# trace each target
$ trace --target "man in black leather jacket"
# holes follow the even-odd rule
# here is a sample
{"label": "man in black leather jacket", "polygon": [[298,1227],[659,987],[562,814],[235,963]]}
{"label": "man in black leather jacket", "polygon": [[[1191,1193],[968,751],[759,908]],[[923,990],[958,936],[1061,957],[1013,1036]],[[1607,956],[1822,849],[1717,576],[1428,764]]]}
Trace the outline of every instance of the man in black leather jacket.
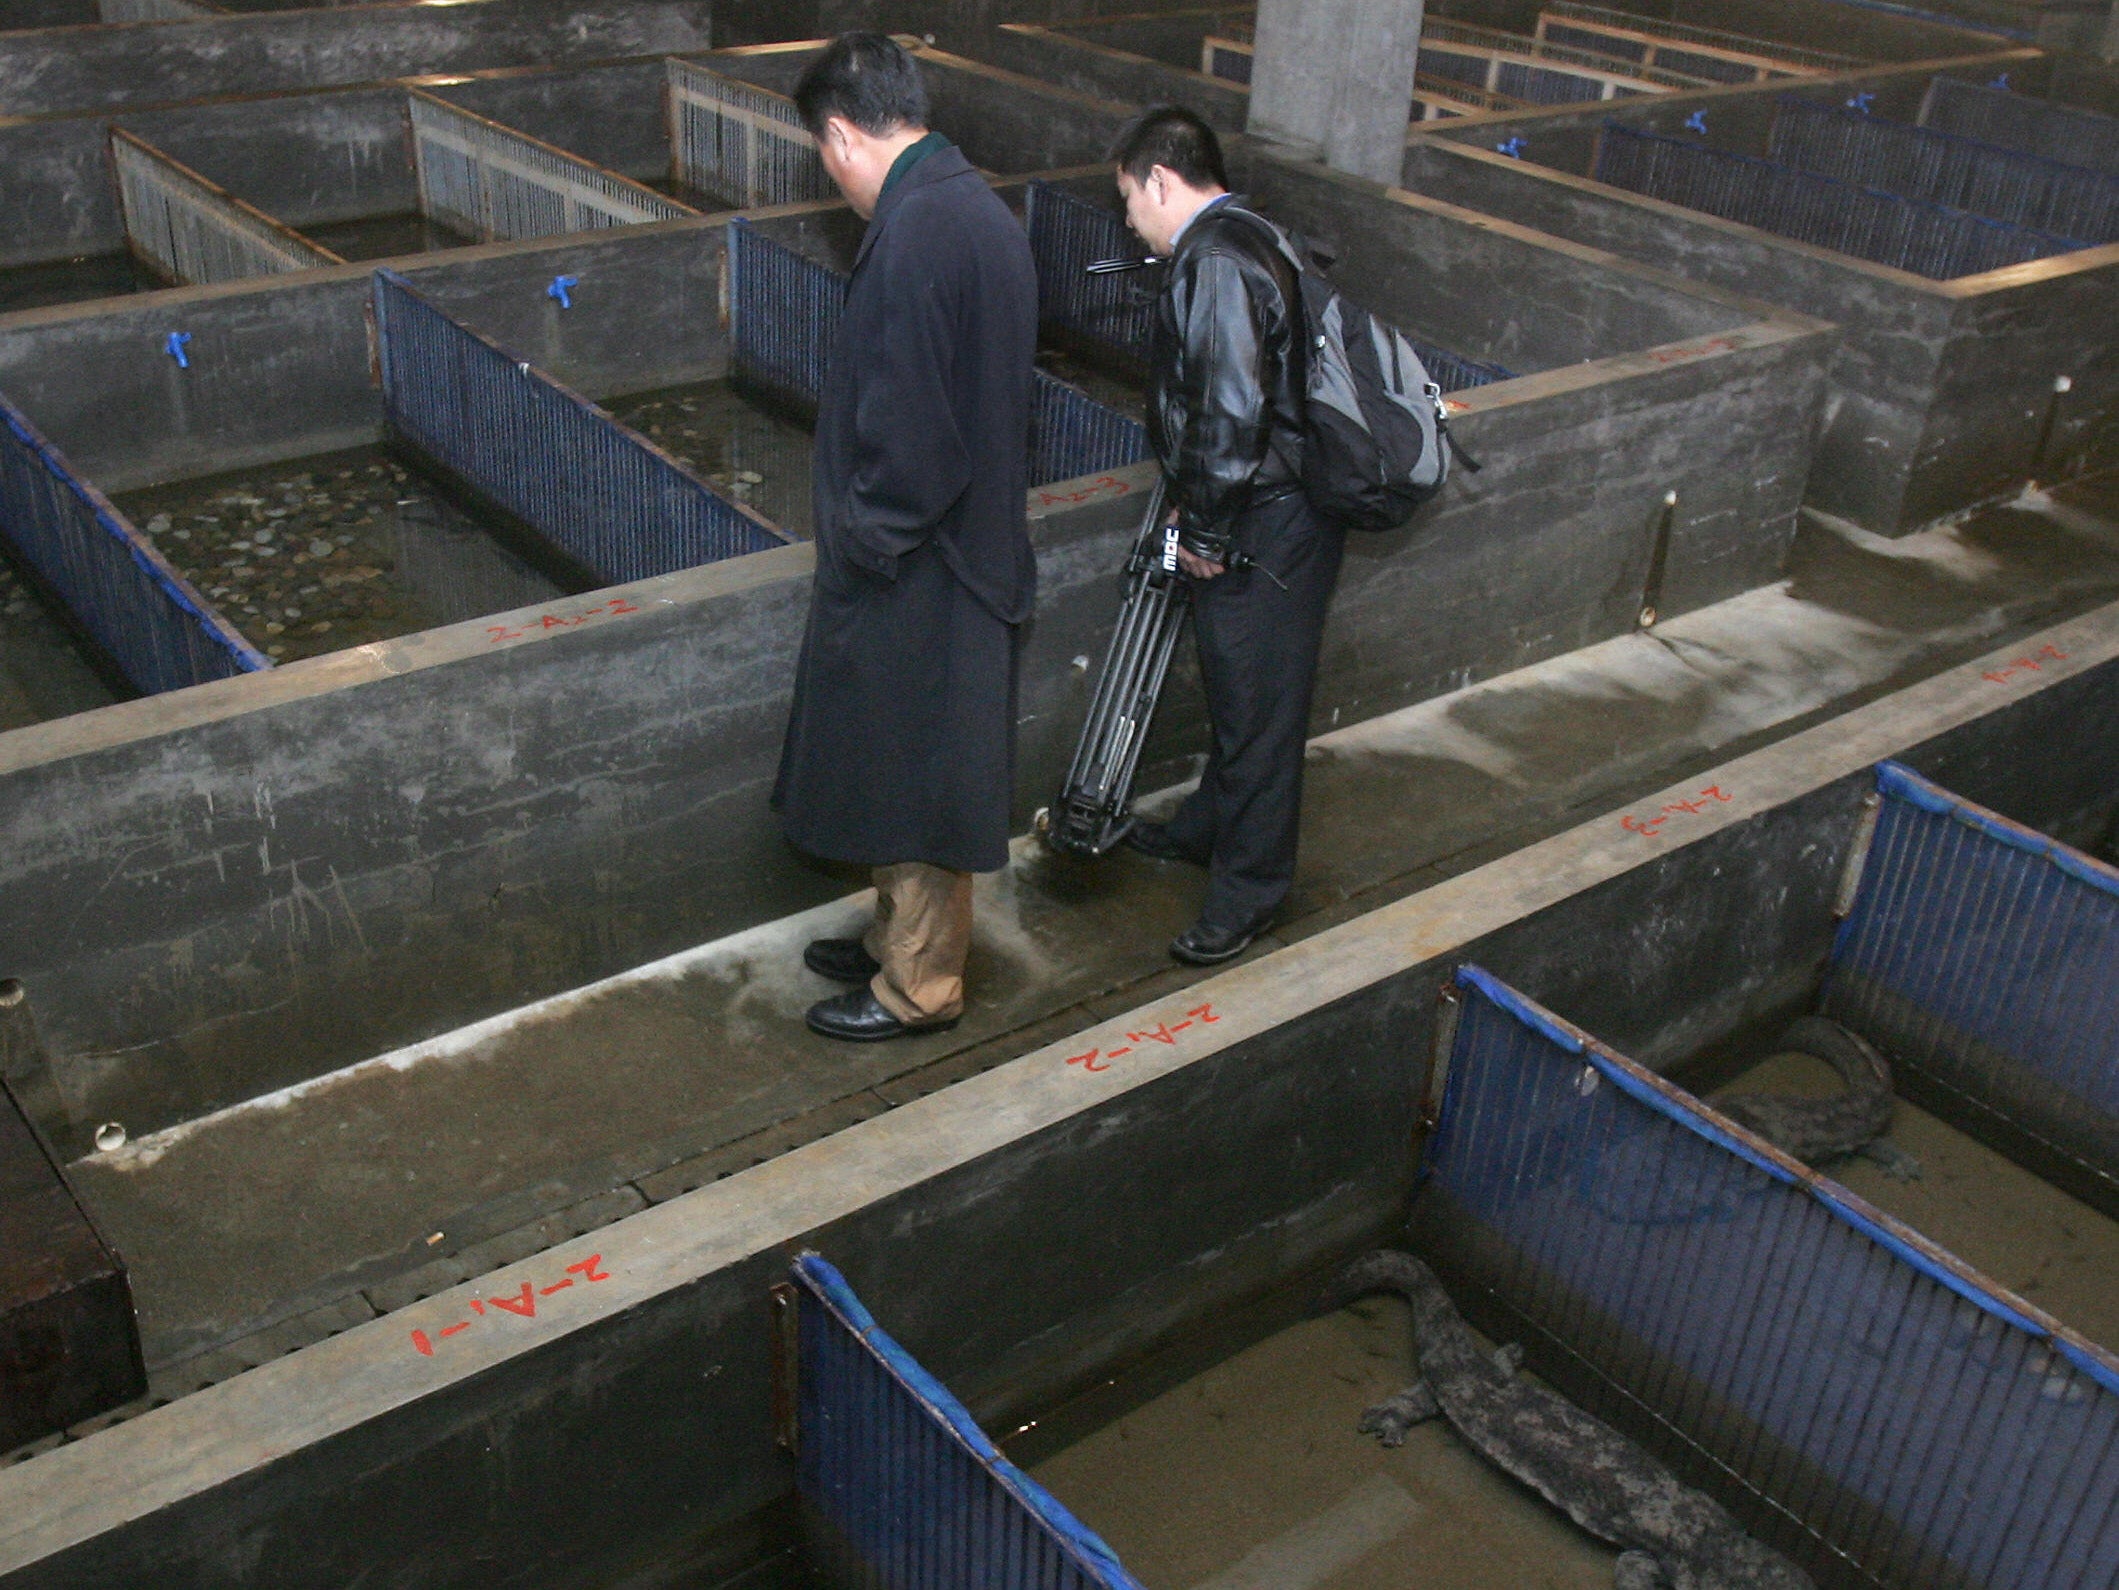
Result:
{"label": "man in black leather jacket", "polygon": [[1324,621],[1343,551],[1344,529],[1312,511],[1301,489],[1303,433],[1301,301],[1295,267],[1273,232],[1230,197],[1218,140],[1202,119],[1179,107],[1157,106],[1130,123],[1111,152],[1130,225],[1169,264],[1153,317],[1147,421],[1181,529],[1179,560],[1192,582],[1195,631],[1211,727],[1210,749],[1200,786],[1166,824],[1137,823],[1126,843],[1149,856],[1206,865],[1211,877],[1199,920],[1170,945],[1178,960],[1204,966],[1232,959],[1270,922],[1294,879],[1304,743]]}

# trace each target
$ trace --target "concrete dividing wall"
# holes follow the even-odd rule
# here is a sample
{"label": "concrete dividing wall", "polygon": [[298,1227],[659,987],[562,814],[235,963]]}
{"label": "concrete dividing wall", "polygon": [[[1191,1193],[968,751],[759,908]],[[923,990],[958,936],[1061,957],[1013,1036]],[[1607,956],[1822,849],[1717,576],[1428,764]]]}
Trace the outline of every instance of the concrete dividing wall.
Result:
{"label": "concrete dividing wall", "polygon": [[662,179],[671,174],[671,150],[664,104],[665,69],[661,57],[583,67],[482,73],[469,82],[436,83],[427,90],[455,104],[636,179]]}
{"label": "concrete dividing wall", "polygon": [[[937,49],[917,48],[932,103],[932,125],[956,142],[973,164],[987,171],[1006,174],[1046,170],[1100,161],[1130,108]],[[718,51],[698,56],[701,64],[786,95],[819,48],[813,40],[784,45]]]}
{"label": "concrete dividing wall", "polygon": [[[158,110],[51,117],[0,126],[0,200],[13,220],[0,240],[0,266],[123,249],[125,237],[106,146],[113,124],[137,134],[269,214],[295,227],[417,210],[418,196],[403,86],[380,84],[254,98],[233,96]],[[671,159],[664,112],[662,56],[579,67],[521,68],[403,80],[451,102],[637,178],[668,177]]]}
{"label": "concrete dividing wall", "polygon": [[[2119,798],[2119,748],[2101,729],[2119,710],[2119,612],[2109,608],[2046,635],[2067,661],[1993,686],[1979,660],[1703,775],[1732,798],[1650,839],[1625,831],[1616,812],[962,1083],[479,1280],[479,1296],[575,1274],[604,1277],[451,1342],[433,1335],[466,1311],[471,1286],[444,1293],[0,1474],[0,1585],[52,1590],[147,1581],[172,1587],[450,1584],[499,1575],[515,1586],[717,1584],[770,1546],[766,1512],[790,1492],[790,1460],[771,1443],[766,1289],[797,1249],[814,1245],[839,1264],[888,1328],[995,1426],[1038,1412],[1176,1333],[1396,1230],[1410,1191],[1415,1110],[1438,985],[1470,958],[1646,1062],[1664,1066],[1807,997],[1830,935],[1830,904],[1872,762],[1889,754],[2016,818],[2062,831]],[[1196,1034],[1091,1075],[1068,1055],[1187,1011]],[[2057,782],[2030,775],[2056,743],[2078,748]]]}
{"label": "concrete dividing wall", "polygon": [[123,114],[108,121],[141,137],[277,219],[298,226],[417,210],[418,198],[403,91],[394,87],[371,87],[250,101],[224,101],[178,109]]}
{"label": "concrete dividing wall", "polygon": [[1197,72],[1196,54],[1191,68],[1178,68],[1109,41],[1099,29],[1046,28],[1030,24],[1010,24],[956,44],[962,52],[1012,71],[1075,91],[1136,106],[1162,102],[1181,103],[1194,110],[1222,132],[1242,132],[1250,109],[1248,89]]}
{"label": "concrete dividing wall", "polygon": [[606,0],[585,10],[574,0],[463,0],[455,5],[385,4],[102,28],[60,36],[0,35],[0,116],[106,111],[237,94],[256,94],[368,82],[414,74],[589,60],[708,48],[711,44],[708,0]]}
{"label": "concrete dividing wall", "polygon": [[[1488,120],[1479,130],[1417,136],[1409,143],[1404,182],[1413,190],[1819,316],[1843,327],[1809,499],[1815,506],[1887,535],[1903,533],[2033,478],[2105,463],[2119,456],[2119,246],[2106,246],[1942,283],[1874,265],[1594,183],[1583,175],[1603,112],[1562,111]],[[1674,131],[1694,109],[1706,109],[1710,137],[1720,146],[1758,153],[1770,124],[1772,94],[1738,89],[1626,109],[1628,121]],[[1911,113],[1929,73],[1858,79]],[[1509,135],[1525,138],[1524,159],[1503,158],[1490,146]],[[2066,375],[2074,389],[2052,410],[2054,379]],[[1849,84],[1803,91],[1845,99]]]}
{"label": "concrete dividing wall", "polygon": [[[8,862],[20,891],[9,909],[10,972],[27,983],[75,1121],[118,1117],[142,1132],[842,894],[843,878],[805,868],[781,843],[767,805],[808,598],[809,548],[794,546],[554,604],[552,612],[506,615],[277,670],[239,691],[187,691],[41,727],[0,742],[0,801],[23,845]],[[1117,483],[1036,513],[1042,602],[1025,661],[1023,791],[1027,803],[1056,780],[1083,710],[1084,677],[1069,665],[1108,625],[1131,525],[1131,487]],[[107,872],[118,831],[157,835],[80,915],[81,868]]]}
{"label": "concrete dividing wall", "polygon": [[[482,626],[418,637],[0,739],[0,800],[50,838],[19,848],[0,884],[22,924],[8,942],[51,947],[24,968],[82,1120],[116,1114],[135,1131],[469,1021],[791,910],[824,884],[790,871],[762,803],[783,696],[720,679],[786,678],[799,630],[804,575],[715,606],[716,581],[754,578],[745,561],[676,577],[691,618],[561,631],[490,652]],[[1676,613],[1776,578],[1792,528],[1831,332],[1595,254],[1347,179],[1262,162],[1252,175],[1277,206],[1347,247],[1349,286],[1390,316],[1440,304],[1463,316],[1459,347],[1554,365],[1541,374],[1460,395],[1459,436],[1484,462],[1407,532],[1353,538],[1328,640],[1315,724],[1357,720],[1632,628],[1667,492],[1676,491],[1660,607]],[[352,266],[290,284],[180,290],[99,312],[42,310],[0,333],[0,381],[96,481],[116,488],[371,440],[378,429],[361,310],[367,272]],[[718,374],[719,226],[677,221],[584,241],[470,249],[412,274],[445,307],[592,396]],[[1144,470],[1037,492],[1048,596],[1026,668],[1027,733],[1017,819],[1049,796],[1084,706],[1072,657],[1098,654]],[[759,226],[840,261],[858,232],[841,206],[806,206],[760,217]],[[1196,692],[1181,673],[1149,755],[1172,776],[1203,746]],[[1471,325],[1484,286],[1510,269],[1536,278],[1535,304]],[[114,886],[107,866],[145,824],[160,835]],[[179,373],[160,348],[167,328],[191,330],[193,369]],[[89,890],[100,900],[93,928],[58,930]],[[579,276],[570,312],[543,295],[560,270]],[[736,729],[695,705],[733,699],[746,715]],[[223,870],[232,845],[262,859]]]}
{"label": "concrete dividing wall", "polygon": [[[114,303],[55,307],[16,315],[0,333],[0,384],[92,480],[111,492],[369,443],[380,438],[380,400],[372,381],[366,320],[370,267],[357,264],[311,272],[292,282],[260,281],[135,295]],[[726,346],[720,320],[721,223],[707,220],[669,222],[571,238],[487,245],[397,263],[423,291],[488,335],[596,398],[717,377],[726,367]],[[190,370],[179,370],[163,349],[168,331],[190,331]],[[579,277],[571,309],[561,310],[544,290],[559,273]]]}
{"label": "concrete dividing wall", "polygon": [[[1964,53],[1998,37],[1913,15],[1830,0],[1774,0],[1770,8],[1762,8],[1753,0],[1667,0],[1652,7],[1619,6],[1670,21],[1748,34],[1881,62],[1928,60]],[[1437,0],[1431,14],[1530,34],[1535,26],[1540,0]],[[2027,36],[2036,26],[2025,15],[2039,8],[2005,3],[1982,5],[1976,0],[1960,9],[1946,5],[1909,5],[1906,10],[1938,14],[1957,9],[1969,22],[2014,29]]]}
{"label": "concrete dividing wall", "polygon": [[[1247,140],[1231,145],[1234,179],[1279,220],[1336,249],[1335,280],[1379,315],[1457,351],[1532,375],[1456,394],[1460,432],[1489,470],[1457,475],[1448,496],[1408,534],[1354,538],[1356,568],[1373,542],[1395,571],[1376,594],[1378,619],[1392,602],[1414,612],[1460,598],[1467,607],[1434,616],[1438,628],[1457,637],[1485,631],[1499,656],[1549,635],[1561,650],[1626,628],[1638,607],[1656,512],[1666,489],[1679,492],[1664,601],[1669,612],[1700,605],[1777,578],[1808,468],[1820,390],[1814,373],[1835,335],[1820,324],[1442,204],[1269,155]],[[1523,565],[1506,566],[1518,525],[1537,523],[1538,568],[1564,543],[1574,549],[1564,596]],[[1087,197],[1109,194],[1100,174],[1071,184]],[[1463,638],[1433,652],[1461,659]],[[1487,603],[1481,590],[1510,592],[1506,603]]]}

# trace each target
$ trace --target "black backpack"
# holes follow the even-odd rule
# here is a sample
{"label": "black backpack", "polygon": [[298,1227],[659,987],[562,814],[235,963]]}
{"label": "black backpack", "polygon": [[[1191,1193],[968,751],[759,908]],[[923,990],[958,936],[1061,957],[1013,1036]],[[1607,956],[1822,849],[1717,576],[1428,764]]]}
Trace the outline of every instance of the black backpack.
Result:
{"label": "black backpack", "polygon": [[1318,270],[1310,267],[1278,227],[1249,211],[1229,208],[1264,228],[1295,271],[1300,290],[1306,407],[1303,482],[1306,497],[1317,512],[1357,530],[1386,531],[1401,528],[1448,480],[1452,451],[1475,473],[1481,466],[1450,439],[1442,396],[1409,339],[1342,295]]}

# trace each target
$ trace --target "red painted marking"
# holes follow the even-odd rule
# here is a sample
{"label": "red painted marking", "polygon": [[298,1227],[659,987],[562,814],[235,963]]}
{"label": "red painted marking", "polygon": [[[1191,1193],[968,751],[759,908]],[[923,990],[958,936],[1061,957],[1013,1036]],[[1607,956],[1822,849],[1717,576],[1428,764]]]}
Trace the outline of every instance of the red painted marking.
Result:
{"label": "red painted marking", "polygon": [[1081,1055],[1068,1057],[1065,1063],[1069,1065],[1081,1065],[1085,1070],[1093,1073],[1110,1070],[1109,1064],[1098,1063],[1099,1049],[1093,1049]]}
{"label": "red painted marking", "polygon": [[469,1328],[470,1321],[461,1321],[442,1330],[440,1334],[444,1339]]}
{"label": "red painted marking", "polygon": [[523,1317],[535,1317],[535,1304],[532,1283],[524,1281],[517,1295],[508,1297],[494,1297],[487,1299],[493,1306]]}
{"label": "red painted marking", "polygon": [[1697,815],[1713,803],[1726,803],[1734,798],[1716,785],[1709,785],[1690,798],[1680,798],[1661,806],[1658,814],[1643,819],[1628,813],[1620,818],[1620,826],[1625,831],[1645,837],[1654,837],[1675,814]]}
{"label": "red painted marking", "polygon": [[1219,1021],[1221,1018],[1212,1014],[1212,1006],[1211,1002],[1188,1012],[1188,1014],[1197,1018],[1204,1024],[1209,1024]]}
{"label": "red painted marking", "polygon": [[434,1348],[428,1334],[423,1330],[416,1329],[411,1332],[411,1342],[422,1355],[433,1357]]}
{"label": "red painted marking", "polygon": [[1124,1048],[1119,1048],[1106,1051],[1107,1056],[1113,1060],[1133,1052],[1131,1045]]}
{"label": "red painted marking", "polygon": [[484,1310],[484,1305],[481,1301],[474,1298],[470,1300],[469,1305],[474,1314],[482,1315]]}
{"label": "red painted marking", "polygon": [[570,1287],[575,1283],[570,1277],[540,1289],[540,1295],[548,1296]]}
{"label": "red painted marking", "polygon": [[1647,355],[1653,362],[1662,365],[1705,356],[1714,352],[1735,350],[1741,346],[1740,339],[1723,335],[1707,339],[1701,343],[1648,350]]}
{"label": "red painted marking", "polygon": [[1109,475],[1104,475],[1077,491],[1061,493],[1040,489],[1038,495],[1040,506],[1075,505],[1099,496],[1122,496],[1131,494],[1134,487]]}
{"label": "red painted marking", "polygon": [[1126,1035],[1135,1045],[1147,1041],[1158,1041],[1173,1046],[1177,1040],[1167,1023],[1159,1023],[1155,1028],[1144,1032],[1130,1032]]}
{"label": "red painted marking", "polygon": [[2048,661],[2066,661],[2069,655],[2059,650],[2056,643],[2048,643],[2029,656],[2016,659],[1998,669],[1984,670],[1982,677],[1996,684],[2007,683],[2016,673],[2027,671],[2036,672],[2042,670],[2043,663],[2040,659]]}
{"label": "red painted marking", "polygon": [[641,613],[644,609],[623,597],[613,597],[582,612],[555,611],[545,613],[521,626],[489,625],[487,629],[489,645],[520,639],[533,628],[544,631],[576,627],[609,617]]}
{"label": "red painted marking", "polygon": [[601,1255],[597,1254],[584,1261],[566,1267],[566,1274],[580,1274],[587,1282],[598,1282],[610,1279],[609,1274],[599,1270]]}
{"label": "red painted marking", "polygon": [[1173,1032],[1182,1032],[1194,1024],[1192,1020],[1189,1019],[1175,1024],[1169,1029]]}

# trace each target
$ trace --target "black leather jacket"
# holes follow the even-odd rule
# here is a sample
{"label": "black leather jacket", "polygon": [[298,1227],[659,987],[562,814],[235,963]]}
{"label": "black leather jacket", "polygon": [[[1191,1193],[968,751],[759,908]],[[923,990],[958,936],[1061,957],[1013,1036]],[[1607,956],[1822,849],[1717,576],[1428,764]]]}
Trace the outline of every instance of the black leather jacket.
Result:
{"label": "black leather jacket", "polygon": [[1244,509],[1300,491],[1303,425],[1298,366],[1291,359],[1299,329],[1299,286],[1293,265],[1258,221],[1229,213],[1234,201],[1197,216],[1179,238],[1152,316],[1146,417],[1150,440],[1170,487],[1185,538],[1211,547]]}

